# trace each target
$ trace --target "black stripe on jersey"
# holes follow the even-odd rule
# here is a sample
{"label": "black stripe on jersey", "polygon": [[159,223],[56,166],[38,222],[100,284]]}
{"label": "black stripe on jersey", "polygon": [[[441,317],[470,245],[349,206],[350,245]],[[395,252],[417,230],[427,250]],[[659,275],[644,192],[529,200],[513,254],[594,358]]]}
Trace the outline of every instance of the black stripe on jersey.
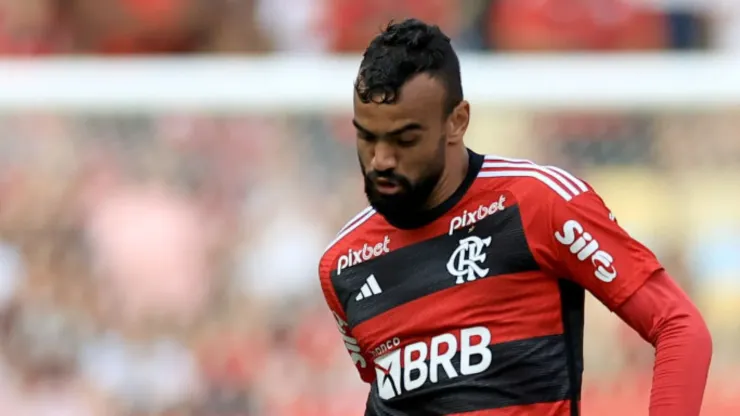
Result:
{"label": "black stripe on jersey", "polygon": [[[509,342],[489,346],[492,358],[490,367],[481,373],[449,379],[443,369],[439,367],[440,380],[433,384],[428,381],[417,389],[402,393],[398,396],[388,400],[379,398],[377,381],[373,384],[367,401],[366,416],[422,416],[443,415],[516,406],[562,401],[569,399],[570,383],[566,362],[567,358],[566,346],[562,335],[549,336]],[[460,357],[459,353],[452,359],[454,368],[459,368]],[[410,376],[418,378],[418,372]],[[404,388],[398,385],[398,390]]]}
{"label": "black stripe on jersey", "polygon": [[582,384],[582,376],[584,368],[583,361],[583,344],[584,322],[585,290],[580,286],[569,280],[561,279],[559,282],[559,288],[561,300],[561,311],[566,348],[569,380],[571,388],[569,392],[569,398],[572,404],[571,409],[571,416],[579,416],[579,407],[577,404],[580,400]]}
{"label": "black stripe on jersey", "polygon": [[[484,261],[477,263],[480,268],[487,269],[485,278],[515,273],[540,270],[529,249],[524,232],[518,206],[514,205],[487,217],[470,227],[458,230],[451,235],[447,233],[416,244],[398,249],[379,257],[346,269],[339,276],[334,269],[331,277],[335,290],[348,318],[350,329],[389,310],[422,297],[456,286],[457,277],[448,272],[447,263],[464,238],[475,236],[485,239],[491,237],[490,244],[485,251],[486,257]],[[356,298],[367,278],[374,275],[382,293],[357,301]]]}

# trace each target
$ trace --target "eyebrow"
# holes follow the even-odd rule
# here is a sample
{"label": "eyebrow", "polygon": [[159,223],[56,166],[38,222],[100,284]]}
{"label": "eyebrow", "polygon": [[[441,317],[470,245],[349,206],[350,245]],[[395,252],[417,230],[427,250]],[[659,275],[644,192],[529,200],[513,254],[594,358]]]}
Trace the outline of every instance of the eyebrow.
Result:
{"label": "eyebrow", "polygon": [[[405,125],[401,127],[391,131],[384,134],[384,136],[397,136],[405,132],[415,130],[419,130],[423,129],[422,125],[416,122],[412,122]],[[355,128],[365,134],[375,137],[380,136],[361,125],[354,119],[351,121]]]}

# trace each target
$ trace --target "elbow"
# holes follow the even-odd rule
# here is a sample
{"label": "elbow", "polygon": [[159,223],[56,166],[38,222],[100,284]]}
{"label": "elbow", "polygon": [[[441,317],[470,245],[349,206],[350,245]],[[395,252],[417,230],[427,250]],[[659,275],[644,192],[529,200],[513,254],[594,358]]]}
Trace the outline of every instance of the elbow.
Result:
{"label": "elbow", "polygon": [[705,364],[708,370],[711,361],[713,350],[713,342],[711,333],[699,310],[693,304],[688,304],[683,308],[685,312],[678,315],[684,317],[675,321],[672,329],[667,331],[683,341],[690,356],[695,362]]}
{"label": "elbow", "polygon": [[709,366],[711,359],[713,347],[711,334],[700,311],[691,300],[675,283],[666,273],[662,272],[651,277],[631,298],[627,300],[618,312],[623,319],[634,328],[648,341],[657,348],[665,348],[672,349],[677,347],[683,350],[694,363]]}
{"label": "elbow", "polygon": [[713,350],[713,342],[711,333],[701,313],[692,301],[686,301],[682,309],[686,312],[687,318],[684,330],[687,338],[693,347],[696,358],[703,357],[709,360],[711,358]]}
{"label": "elbow", "polygon": [[684,345],[685,350],[691,358],[697,364],[705,365],[708,371],[712,356],[713,350],[713,342],[711,333],[699,310],[688,299],[675,305],[672,313],[657,326],[654,339],[655,341],[654,345],[659,348],[660,344],[671,345],[678,343]]}

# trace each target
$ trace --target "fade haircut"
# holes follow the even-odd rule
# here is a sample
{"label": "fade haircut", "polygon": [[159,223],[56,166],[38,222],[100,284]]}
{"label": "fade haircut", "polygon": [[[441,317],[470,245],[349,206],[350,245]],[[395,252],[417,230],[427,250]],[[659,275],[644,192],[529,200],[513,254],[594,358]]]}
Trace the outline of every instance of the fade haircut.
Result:
{"label": "fade haircut", "polygon": [[417,19],[408,19],[397,23],[391,21],[383,31],[373,39],[364,53],[355,85],[355,90],[360,100],[365,103],[392,104],[398,100],[399,91],[405,83],[415,76],[421,74],[425,74],[442,83],[446,94],[443,106],[444,117],[448,116],[463,99],[459,60],[451,44],[450,38],[443,33],[438,26],[427,24]]}

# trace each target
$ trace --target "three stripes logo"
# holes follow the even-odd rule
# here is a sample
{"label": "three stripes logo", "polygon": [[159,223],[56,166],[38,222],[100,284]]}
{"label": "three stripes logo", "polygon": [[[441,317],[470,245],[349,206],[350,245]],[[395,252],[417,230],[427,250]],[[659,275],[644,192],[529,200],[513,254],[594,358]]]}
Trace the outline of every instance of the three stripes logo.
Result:
{"label": "three stripes logo", "polygon": [[360,301],[369,297],[375,295],[382,293],[382,291],[373,273],[366,279],[366,282],[362,286],[359,294],[355,297],[356,301]]}

